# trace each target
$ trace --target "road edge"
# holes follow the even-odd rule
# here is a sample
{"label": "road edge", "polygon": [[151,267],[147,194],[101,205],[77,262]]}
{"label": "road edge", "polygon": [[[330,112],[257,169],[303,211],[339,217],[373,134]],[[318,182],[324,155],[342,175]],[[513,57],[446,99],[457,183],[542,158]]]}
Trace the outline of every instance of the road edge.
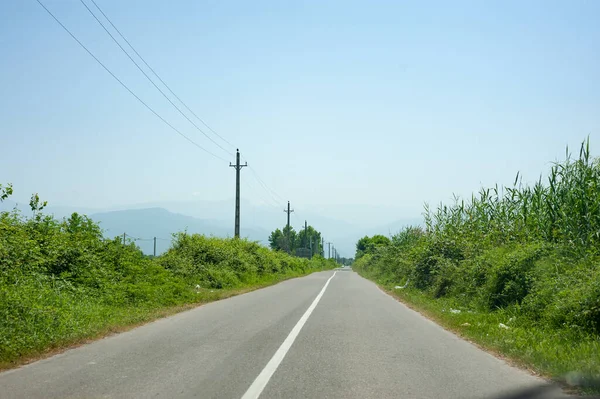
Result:
{"label": "road edge", "polygon": [[383,294],[389,297],[404,306],[408,309],[418,314],[459,339],[464,341],[492,356],[506,363],[508,366],[516,368],[533,376],[542,379],[547,383],[557,385],[566,394],[576,397],[588,398],[592,399],[598,397],[587,395],[578,388],[539,372],[534,369],[527,363],[504,354],[497,350],[485,346],[463,335],[460,330],[453,328],[446,323],[434,313],[421,308],[416,305],[407,302],[396,294],[394,290],[389,290],[378,283],[355,272],[361,278],[373,284]]}
{"label": "road edge", "polygon": [[255,286],[245,287],[221,292],[222,295],[216,298],[159,309],[149,315],[147,319],[136,323],[116,326],[108,326],[96,334],[53,348],[49,348],[40,352],[27,355],[13,362],[0,362],[0,374],[6,372],[18,369],[50,358],[80,347],[117,335],[184,312],[193,310],[205,305],[217,302],[249,293],[255,291],[277,285],[286,281],[292,280],[309,276],[313,274],[336,269],[326,269],[322,270],[316,270],[306,274],[295,276],[285,276],[280,279],[266,283],[262,283]]}

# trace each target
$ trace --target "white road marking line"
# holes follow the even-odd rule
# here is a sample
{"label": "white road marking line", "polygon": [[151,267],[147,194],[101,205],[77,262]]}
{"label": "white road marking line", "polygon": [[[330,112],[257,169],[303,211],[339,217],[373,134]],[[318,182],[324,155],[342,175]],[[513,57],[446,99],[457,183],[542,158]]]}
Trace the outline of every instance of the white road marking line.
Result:
{"label": "white road marking line", "polygon": [[257,399],[260,395],[283,359],[294,342],[302,328],[317,305],[330,282],[337,272],[337,270],[327,281],[319,293],[289,334],[265,367],[257,377],[242,397],[242,399]]}

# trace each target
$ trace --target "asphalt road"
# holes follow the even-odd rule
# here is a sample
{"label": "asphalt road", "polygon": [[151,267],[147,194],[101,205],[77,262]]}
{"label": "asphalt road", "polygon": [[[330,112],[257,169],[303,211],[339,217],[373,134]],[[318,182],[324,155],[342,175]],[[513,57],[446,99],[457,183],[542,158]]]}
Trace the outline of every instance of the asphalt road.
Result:
{"label": "asphalt road", "polygon": [[[274,286],[199,307],[14,370],[0,373],[0,398],[116,398],[120,397],[161,398],[341,398],[500,398],[518,391],[548,387],[544,381],[509,365],[451,334],[382,292],[372,283],[347,269],[318,273],[302,278],[286,281]],[[553,398],[561,395],[559,388],[550,387],[540,396],[521,396]]]}

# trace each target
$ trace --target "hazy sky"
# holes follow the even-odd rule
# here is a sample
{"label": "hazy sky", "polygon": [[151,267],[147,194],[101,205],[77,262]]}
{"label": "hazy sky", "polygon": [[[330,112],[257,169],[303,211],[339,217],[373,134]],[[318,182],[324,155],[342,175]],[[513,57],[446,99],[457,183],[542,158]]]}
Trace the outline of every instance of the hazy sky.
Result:
{"label": "hazy sky", "polygon": [[[438,2],[364,1],[121,1],[95,0],[112,21],[179,96],[218,133],[239,147],[248,163],[276,193],[301,208],[316,204],[377,204],[401,207],[395,218],[419,215],[424,201],[449,200],[453,192],[467,196],[482,185],[510,184],[518,170],[530,181],[549,168],[550,162],[563,156],[566,143],[574,147],[590,134],[595,155],[600,146],[600,1],[442,1]],[[228,161],[213,158],[179,137],[133,98],[62,30],[35,0],[0,1],[0,88],[0,182],[13,182],[18,200],[35,191],[52,203],[96,207],[162,200],[229,199],[234,195],[234,170],[227,165],[235,158],[216,147],[173,109],[111,40],[79,1],[43,0],[47,7],[126,84],[187,136]],[[244,197],[256,202],[269,198],[249,170],[242,170]]]}

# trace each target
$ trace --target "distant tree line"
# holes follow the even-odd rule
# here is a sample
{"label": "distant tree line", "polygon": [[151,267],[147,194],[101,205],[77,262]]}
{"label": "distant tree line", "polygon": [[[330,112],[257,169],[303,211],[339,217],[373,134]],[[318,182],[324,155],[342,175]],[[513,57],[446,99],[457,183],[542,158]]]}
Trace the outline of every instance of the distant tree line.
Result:
{"label": "distant tree line", "polygon": [[354,262],[354,258],[350,258],[340,257],[338,259],[338,263],[339,263],[346,266],[351,266],[353,263]]}
{"label": "distant tree line", "polygon": [[269,237],[269,245],[271,249],[276,250],[284,251],[297,256],[307,257],[311,255],[324,255],[322,244],[322,234],[313,227],[309,225],[306,229],[303,229],[297,232],[290,225],[289,229],[286,225],[283,229],[277,229],[272,232]]}

